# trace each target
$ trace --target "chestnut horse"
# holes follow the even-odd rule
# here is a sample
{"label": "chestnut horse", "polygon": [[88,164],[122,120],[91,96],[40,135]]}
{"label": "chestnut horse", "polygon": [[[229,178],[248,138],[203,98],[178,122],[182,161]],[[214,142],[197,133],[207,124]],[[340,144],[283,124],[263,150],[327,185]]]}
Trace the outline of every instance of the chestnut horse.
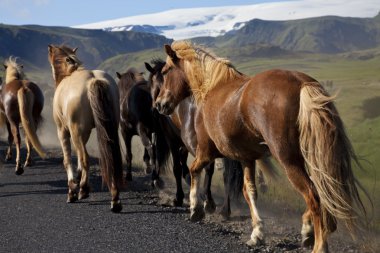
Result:
{"label": "chestnut horse", "polygon": [[[53,101],[53,115],[57,128],[58,135],[63,152],[63,162],[68,178],[68,195],[67,202],[73,202],[78,199],[83,199],[89,197],[89,177],[88,173],[89,167],[88,154],[85,146],[90,136],[92,128],[96,128],[99,146],[101,172],[103,180],[107,185],[111,192],[112,197],[111,206],[111,211],[116,212],[121,212],[122,206],[119,197],[119,189],[123,186],[122,165],[122,160],[118,136],[119,120],[120,115],[119,104],[119,95],[117,85],[111,76],[104,72],[99,70],[85,70],[76,54],[76,50],[65,46],[59,46],[49,45],[48,50],[48,55],[56,85]],[[72,140],[78,156],[78,169],[80,181],[80,186],[79,195],[77,195],[77,186],[74,180],[74,172],[71,160],[71,149],[70,136]]]}
{"label": "chestnut horse", "polygon": [[[198,110],[193,98],[189,96],[181,101],[170,116],[171,120],[176,127],[183,142],[186,146],[186,151],[195,156],[197,144],[197,139],[194,122],[197,114],[202,112]],[[223,175],[225,192],[224,197],[224,201],[220,211],[220,214],[226,219],[231,215],[230,202],[230,197],[237,199],[241,193],[243,185],[243,174],[241,165],[239,162],[225,158],[223,158],[218,161],[224,166],[224,171]],[[163,83],[163,77],[161,71],[165,64],[165,62],[160,59],[152,59],[153,67],[149,63],[145,63],[146,69],[150,72],[149,79],[149,83],[152,97],[155,101],[160,91]],[[211,193],[211,183],[214,171],[214,163],[211,163],[205,167],[204,192],[203,194],[205,211],[211,213],[214,211],[216,206]],[[275,178],[277,175],[274,168],[267,156],[266,157],[261,160],[256,161],[260,164],[261,169],[257,171],[259,180],[260,189],[265,192],[267,187],[262,173],[263,170],[268,178]]]}
{"label": "chestnut horse", "polygon": [[8,132],[8,140],[9,146],[7,150],[6,159],[8,161],[12,159],[12,146],[14,141],[16,148],[16,163],[15,174],[20,175],[24,172],[23,165],[21,164],[20,153],[21,140],[19,128],[20,122],[25,132],[25,139],[27,150],[27,155],[24,167],[32,166],[31,149],[33,146],[41,158],[45,159],[47,155],[43,149],[36,133],[38,127],[42,119],[41,113],[44,105],[44,97],[42,92],[38,86],[34,83],[26,80],[23,70],[23,65],[17,63],[16,58],[10,57],[4,62],[5,74],[5,84],[1,85],[0,104],[0,112],[4,117]]}
{"label": "chestnut horse", "polygon": [[165,67],[161,70],[164,77],[164,83],[156,102],[162,114],[171,114],[179,102],[189,94],[193,94],[202,113],[195,120],[196,131],[198,143],[195,159],[190,168],[191,179],[190,200],[191,220],[196,221],[204,216],[199,196],[199,179],[202,168],[217,157],[224,156],[238,160],[244,165],[244,183],[243,194],[250,208],[253,228],[251,237],[247,244],[253,246],[264,241],[263,224],[255,203],[256,188],[255,183],[255,161],[269,151],[284,169],[289,180],[297,191],[303,196],[307,207],[302,217],[302,241],[304,246],[313,245],[313,252],[328,252],[327,237],[337,228],[337,219],[341,219],[351,231],[360,221],[359,217],[366,213],[359,195],[352,169],[351,159],[358,161],[344,129],[342,121],[334,105],[333,100],[316,80],[303,73],[278,69],[262,72],[253,77],[246,76],[235,69],[228,60],[216,57],[207,51],[188,42],[176,41],[170,46],[165,44],[165,50],[168,56]]}

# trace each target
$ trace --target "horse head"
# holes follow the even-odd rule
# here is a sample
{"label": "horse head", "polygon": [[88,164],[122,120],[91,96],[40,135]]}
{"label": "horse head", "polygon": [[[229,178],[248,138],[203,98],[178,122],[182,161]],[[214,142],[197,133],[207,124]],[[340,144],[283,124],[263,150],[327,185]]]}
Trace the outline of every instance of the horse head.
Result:
{"label": "horse head", "polygon": [[136,84],[142,82],[146,82],[142,72],[137,71],[134,67],[128,69],[125,73],[122,73],[116,72],[116,74],[119,80],[118,83],[118,87],[120,95],[120,100],[123,100],[128,93],[131,88],[132,87]]}
{"label": "horse head", "polygon": [[53,76],[55,80],[57,86],[63,79],[63,78],[70,75],[75,71],[83,65],[76,55],[77,48],[72,49],[66,46],[60,46],[48,45],[48,58],[52,68],[53,72]]}
{"label": "horse head", "polygon": [[156,77],[156,83],[162,83],[159,92],[155,92],[159,94],[152,98],[156,99],[155,100],[154,105],[160,113],[168,115],[172,113],[177,105],[183,100],[192,94],[190,89],[189,82],[183,70],[183,60],[177,57],[176,53],[169,45],[165,45],[165,50],[168,56],[166,62],[164,66],[162,66],[161,70],[154,74]]}
{"label": "horse head", "polygon": [[5,83],[8,83],[14,80],[21,80],[25,78],[25,75],[23,71],[23,65],[18,63],[17,62],[17,57],[10,56],[9,59],[7,59],[3,65],[5,70]]}

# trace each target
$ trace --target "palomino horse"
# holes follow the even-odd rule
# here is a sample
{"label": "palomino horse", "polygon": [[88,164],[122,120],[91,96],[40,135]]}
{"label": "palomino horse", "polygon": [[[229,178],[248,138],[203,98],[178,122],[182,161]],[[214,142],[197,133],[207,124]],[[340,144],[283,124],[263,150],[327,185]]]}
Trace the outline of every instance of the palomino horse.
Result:
{"label": "palomino horse", "polygon": [[330,96],[316,80],[300,72],[275,69],[263,72],[253,77],[249,77],[236,70],[228,60],[216,57],[206,51],[187,42],[179,41],[164,47],[168,56],[162,72],[164,76],[164,83],[156,102],[161,113],[168,114],[172,113],[179,102],[189,94],[193,94],[202,112],[195,120],[197,138],[198,142],[196,157],[190,168],[191,179],[190,200],[191,220],[196,221],[204,216],[199,197],[199,177],[202,168],[221,155],[241,161],[244,168],[244,184],[243,193],[250,208],[253,228],[250,240],[246,243],[252,246],[260,243],[264,240],[263,224],[255,203],[256,188],[255,183],[255,160],[263,156],[269,150],[282,166],[295,189],[304,197],[307,207],[302,219],[303,224],[301,233],[304,247],[314,243],[313,252],[328,252],[327,239],[329,234],[336,230],[338,217],[352,230],[359,221],[359,215],[365,214],[365,209],[360,199],[351,166],[351,159],[357,160],[338,113]]}
{"label": "palomino horse", "polygon": [[[49,61],[51,65],[54,79],[56,84],[56,88],[53,100],[53,115],[57,128],[58,136],[61,143],[64,158],[63,161],[65,169],[67,173],[69,190],[67,202],[73,202],[78,199],[83,199],[89,197],[89,178],[88,173],[89,167],[88,154],[85,146],[90,136],[92,128],[96,128],[99,147],[101,172],[103,180],[107,185],[111,192],[112,197],[111,206],[111,211],[116,212],[120,212],[122,207],[119,197],[119,188],[123,185],[122,168],[122,160],[118,136],[119,118],[119,95],[116,83],[111,76],[104,72],[99,70],[87,70],[83,68],[80,61],[75,54],[76,50],[65,46],[57,46],[49,45],[48,49],[49,55]],[[80,186],[79,195],[77,196],[77,186],[74,180],[74,172],[71,160],[71,151],[70,136],[72,140],[78,156],[78,169],[80,181]]]}
{"label": "palomino horse", "polygon": [[[188,166],[182,166],[183,160],[187,161],[187,156],[184,157],[180,150],[183,145],[181,141],[174,132],[166,116],[160,114],[152,108],[152,99],[148,85],[142,74],[132,67],[123,74],[116,73],[119,79],[118,85],[120,94],[120,104],[121,118],[120,122],[121,130],[125,142],[126,150],[127,174],[127,180],[132,180],[132,175],[131,171],[132,165],[132,159],[131,140],[134,135],[139,135],[143,144],[145,149],[144,160],[148,169],[153,167],[152,178],[152,183],[160,189],[164,183],[159,179],[160,170],[166,168],[171,154],[173,161],[173,171],[176,179],[177,187],[176,197],[173,201],[174,206],[182,206],[184,195],[181,182],[182,176],[189,178]],[[156,138],[151,138],[154,132]]]}
{"label": "palomino horse", "polygon": [[[142,74],[132,67],[123,73],[116,72],[117,76],[119,79],[118,85],[120,96],[120,123],[122,135],[124,139],[126,148],[126,155],[127,169],[126,180],[132,180],[132,152],[131,143],[133,135],[139,135],[144,147],[144,161],[146,164],[146,173],[148,174],[152,172],[152,179],[155,184],[158,184],[159,174],[159,169],[167,162],[170,155],[163,131],[159,122],[159,120],[165,117],[161,115],[154,116],[151,105],[152,105],[152,99],[148,88],[147,83]],[[152,135],[155,134],[155,141],[153,141]]]}
{"label": "palomino horse", "polygon": [[36,84],[25,79],[25,76],[23,72],[23,66],[16,62],[16,58],[11,57],[4,63],[5,71],[5,84],[2,85],[0,99],[0,108],[1,112],[5,117],[5,121],[8,132],[8,141],[9,145],[6,156],[6,160],[8,161],[12,159],[12,146],[14,141],[16,148],[16,165],[15,174],[20,175],[24,172],[20,157],[20,151],[21,141],[19,129],[19,124],[21,123],[25,133],[25,139],[27,150],[27,155],[24,167],[32,166],[31,149],[33,146],[41,158],[45,159],[47,155],[43,149],[36,133],[36,131],[42,119],[41,113],[44,105],[44,97],[42,92]]}
{"label": "palomino horse", "polygon": [[[198,113],[202,113],[198,109],[192,97],[189,96],[181,101],[170,116],[170,118],[177,129],[183,142],[186,146],[187,152],[189,152],[194,156],[195,156],[197,144],[197,139],[194,121]],[[223,164],[224,170],[223,174],[225,191],[224,202],[221,208],[220,214],[225,218],[229,217],[231,213],[230,204],[230,197],[236,198],[240,195],[243,185],[243,174],[241,165],[239,162],[225,158],[224,158],[219,161]],[[163,77],[161,71],[165,64],[165,62],[159,59],[152,60],[153,66],[146,62],[145,65],[146,69],[150,72],[149,81],[152,96],[155,101],[161,89],[163,82]],[[206,211],[212,213],[215,209],[215,204],[211,192],[211,183],[214,170],[214,163],[212,163],[205,167],[204,191],[203,195],[205,200],[204,205]],[[276,175],[274,168],[269,159],[266,157],[256,162],[260,163],[260,171],[258,169],[259,183],[263,192],[265,191],[266,187],[262,172],[263,170],[265,172],[267,177],[274,178]]]}

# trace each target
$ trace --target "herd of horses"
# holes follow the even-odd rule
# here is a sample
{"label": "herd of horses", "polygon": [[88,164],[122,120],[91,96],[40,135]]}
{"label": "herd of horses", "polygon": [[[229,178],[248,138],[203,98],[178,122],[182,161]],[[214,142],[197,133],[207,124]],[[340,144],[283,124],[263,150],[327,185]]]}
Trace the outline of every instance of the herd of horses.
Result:
{"label": "herd of horses", "polygon": [[[53,115],[63,154],[63,162],[67,175],[68,189],[67,202],[72,202],[89,197],[89,156],[85,146],[94,127],[97,132],[100,168],[103,181],[109,188],[111,195],[111,211],[119,212],[123,209],[119,196],[126,180],[132,180],[132,159],[131,140],[134,135],[140,136],[144,149],[144,161],[146,165],[146,173],[151,173],[153,185],[161,189],[164,185],[159,173],[172,165],[177,187],[173,205],[181,206],[185,197],[182,185],[182,178],[190,185],[190,220],[198,221],[204,218],[206,212],[213,212],[216,208],[211,192],[211,182],[214,171],[215,159],[223,159],[224,167],[225,200],[220,213],[227,218],[230,214],[230,199],[232,192],[242,191],[250,210],[253,228],[248,245],[255,246],[264,242],[263,223],[256,206],[257,197],[256,174],[259,184],[264,184],[264,175],[269,178],[277,177],[276,171],[270,161],[271,155],[282,166],[290,182],[305,200],[306,210],[302,217],[302,246],[313,246],[313,252],[328,252],[327,236],[336,230],[338,218],[354,233],[365,215],[365,210],[358,192],[358,184],[352,172],[352,163],[358,161],[333,102],[334,97],[328,95],[319,82],[304,73],[277,69],[263,72],[251,77],[240,72],[226,59],[215,56],[205,49],[186,41],[176,41],[171,45],[165,45],[166,61],[156,59],[144,64],[149,74],[148,80],[133,67],[122,73],[117,72],[118,83],[105,71],[85,69],[76,54],[77,49],[63,46],[48,45],[48,57],[56,87],[53,100]],[[24,172],[23,168],[32,165],[31,148],[35,149],[39,156],[44,159],[48,157],[38,138],[36,131],[40,124],[44,100],[43,92],[36,84],[26,79],[21,65],[11,56],[5,63],[5,79],[1,87],[0,104],[1,118],[8,130],[8,145],[6,160],[12,160],[12,144],[16,145],[16,174],[20,176]],[[25,165],[21,164],[20,151],[21,142],[19,127],[20,123],[24,129],[27,154]],[[122,155],[119,140],[119,125],[126,148],[126,176],[123,175]],[[77,171],[74,170],[71,158],[71,140],[78,158]],[[204,191],[200,190],[200,174],[205,168]],[[189,168],[187,164],[188,153],[196,157]]]}

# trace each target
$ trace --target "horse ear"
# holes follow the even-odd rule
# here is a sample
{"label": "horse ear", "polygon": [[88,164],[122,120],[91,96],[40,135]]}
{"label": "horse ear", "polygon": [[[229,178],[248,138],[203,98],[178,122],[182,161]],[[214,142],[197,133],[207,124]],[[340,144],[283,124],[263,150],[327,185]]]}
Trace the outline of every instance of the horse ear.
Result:
{"label": "horse ear", "polygon": [[73,51],[72,49],[73,53],[77,53],[76,52],[78,49],[78,47],[74,48]]}
{"label": "horse ear", "polygon": [[166,54],[172,58],[172,60],[177,60],[178,58],[175,52],[171,47],[170,45],[166,44],[164,45]]}
{"label": "horse ear", "polygon": [[154,74],[155,71],[154,70],[149,63],[145,62],[144,61],[145,67],[150,73]]}
{"label": "horse ear", "polygon": [[48,51],[51,52],[52,52],[53,48],[53,47],[50,43],[48,46]]}
{"label": "horse ear", "polygon": [[116,72],[117,77],[120,79],[121,78],[121,74],[118,72]]}

